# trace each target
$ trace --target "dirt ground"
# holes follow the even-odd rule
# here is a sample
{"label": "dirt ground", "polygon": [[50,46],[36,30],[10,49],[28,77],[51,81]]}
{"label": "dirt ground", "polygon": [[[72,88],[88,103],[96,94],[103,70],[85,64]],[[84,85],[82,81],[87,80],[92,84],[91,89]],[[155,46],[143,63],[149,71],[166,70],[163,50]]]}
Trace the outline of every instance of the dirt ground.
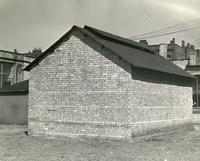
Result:
{"label": "dirt ground", "polygon": [[67,138],[58,138],[36,137],[32,137],[28,136],[22,132],[23,128],[20,130],[16,130],[20,128],[4,127],[0,127],[0,161],[66,161],[70,160],[77,161],[123,161],[190,161],[200,161],[200,132],[196,126],[197,132],[191,128],[185,128],[177,131],[173,131],[166,134],[161,135],[157,135],[149,137],[142,137],[135,139],[127,141],[121,141],[105,139],[95,139],[81,138],[77,139]]}

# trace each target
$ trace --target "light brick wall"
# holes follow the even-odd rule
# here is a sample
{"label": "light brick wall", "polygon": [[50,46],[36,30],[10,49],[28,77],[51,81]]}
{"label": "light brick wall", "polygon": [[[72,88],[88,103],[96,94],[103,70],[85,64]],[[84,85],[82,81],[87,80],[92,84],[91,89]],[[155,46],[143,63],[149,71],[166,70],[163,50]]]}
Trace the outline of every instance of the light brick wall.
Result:
{"label": "light brick wall", "polygon": [[30,71],[29,90],[29,133],[33,135],[43,134],[50,135],[78,136],[83,135],[91,136],[114,137],[128,137],[146,132],[150,130],[179,124],[190,120],[192,112],[192,88],[165,84],[150,83],[132,79],[133,74],[131,65],[97,43],[89,38],[76,31],[73,35],[56,49],[55,52],[48,56],[37,66]]}

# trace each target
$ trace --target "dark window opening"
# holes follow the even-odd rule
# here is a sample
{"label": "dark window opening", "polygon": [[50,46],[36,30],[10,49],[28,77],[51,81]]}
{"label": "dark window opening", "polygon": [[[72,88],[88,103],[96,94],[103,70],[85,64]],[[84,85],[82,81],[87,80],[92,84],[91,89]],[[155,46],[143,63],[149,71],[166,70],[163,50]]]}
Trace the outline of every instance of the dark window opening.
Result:
{"label": "dark window opening", "polygon": [[171,60],[171,55],[167,55],[167,59],[170,60]]}
{"label": "dark window opening", "polygon": [[10,63],[6,63],[0,62],[0,88],[1,88],[11,85],[12,79],[12,74],[11,70],[12,68],[12,64]]}

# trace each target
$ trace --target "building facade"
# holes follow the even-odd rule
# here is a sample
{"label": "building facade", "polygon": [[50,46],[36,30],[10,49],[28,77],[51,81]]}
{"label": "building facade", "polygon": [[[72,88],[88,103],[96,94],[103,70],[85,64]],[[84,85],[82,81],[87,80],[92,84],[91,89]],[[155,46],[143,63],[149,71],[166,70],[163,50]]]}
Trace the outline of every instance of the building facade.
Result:
{"label": "building facade", "polygon": [[29,99],[28,130],[30,135],[41,135],[70,136],[74,137],[79,136],[93,136],[108,137],[127,138],[133,136],[138,135],[168,127],[176,126],[181,124],[190,122],[192,115],[192,94],[191,81],[193,77],[158,55],[151,53],[149,49],[135,42],[89,27],[80,28],[75,26],[41,55],[24,69],[30,71],[29,88]]}
{"label": "building facade", "polygon": [[2,50],[0,50],[0,88],[3,88],[16,83],[26,80],[29,78],[29,73],[25,71],[22,70],[36,58],[32,51],[27,54],[23,54],[19,53],[15,50],[14,52]]}
{"label": "building facade", "polygon": [[171,61],[178,60],[186,60],[191,59],[190,63],[194,64],[198,64],[199,62],[199,54],[198,50],[195,50],[195,47],[189,43],[188,42],[186,46],[184,39],[181,43],[181,46],[177,44],[176,45],[175,38],[173,38],[170,42],[169,44],[162,44],[148,45],[148,42],[145,40],[140,40],[140,43],[144,44],[150,47],[154,52],[155,53],[164,57]]}

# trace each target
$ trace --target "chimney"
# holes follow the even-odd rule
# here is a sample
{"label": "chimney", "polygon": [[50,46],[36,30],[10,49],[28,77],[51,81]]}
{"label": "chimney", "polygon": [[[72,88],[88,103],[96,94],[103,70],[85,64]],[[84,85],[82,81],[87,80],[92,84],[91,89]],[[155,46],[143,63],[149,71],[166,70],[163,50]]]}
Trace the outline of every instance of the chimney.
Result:
{"label": "chimney", "polygon": [[200,50],[198,49],[196,51],[198,56],[199,54],[200,56]]}
{"label": "chimney", "polygon": [[148,44],[147,40],[140,40],[139,43],[146,45],[148,45]]}
{"label": "chimney", "polygon": [[197,55],[196,56],[197,61],[197,65],[200,65],[200,50],[198,48],[196,51]]}
{"label": "chimney", "polygon": [[173,38],[170,42],[170,44],[175,44],[175,38]]}
{"label": "chimney", "polygon": [[191,49],[194,50],[195,50],[195,49],[194,45],[191,45]]}
{"label": "chimney", "polygon": [[185,58],[188,59],[190,58],[189,54],[190,56],[190,43],[186,43],[188,44],[185,46]]}
{"label": "chimney", "polygon": [[182,48],[185,48],[185,42],[186,41],[182,40],[182,46],[181,44]]}

